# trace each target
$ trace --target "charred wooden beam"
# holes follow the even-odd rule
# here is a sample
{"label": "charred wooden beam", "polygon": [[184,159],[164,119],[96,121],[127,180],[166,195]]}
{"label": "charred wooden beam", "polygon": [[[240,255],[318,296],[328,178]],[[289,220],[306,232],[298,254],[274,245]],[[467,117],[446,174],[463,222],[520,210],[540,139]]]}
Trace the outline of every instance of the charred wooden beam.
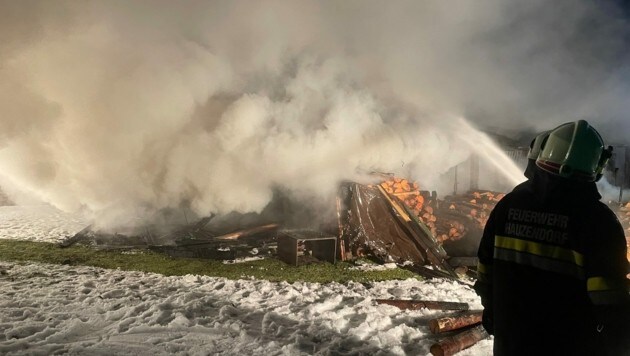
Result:
{"label": "charred wooden beam", "polygon": [[204,236],[203,238],[180,240],[176,242],[180,246],[212,245],[222,242],[227,242],[236,241],[242,238],[266,232],[270,232],[278,228],[280,226],[277,224],[269,224],[261,226],[242,230],[218,236]]}
{"label": "charred wooden beam", "polygon": [[490,336],[481,325],[479,325],[450,337],[445,338],[434,344],[430,348],[431,354],[435,356],[450,356],[473,345],[478,342]]}
{"label": "charred wooden beam", "polygon": [[483,311],[465,311],[455,315],[437,318],[429,320],[428,324],[430,329],[433,334],[437,334],[445,332],[463,328],[469,326],[481,323]]}
{"label": "charred wooden beam", "polygon": [[444,310],[454,310],[465,311],[469,309],[468,303],[453,302],[435,301],[413,300],[398,300],[380,299],[376,299],[377,304],[385,304],[394,306],[404,310],[417,310],[421,309]]}
{"label": "charred wooden beam", "polygon": [[214,237],[215,240],[236,240],[240,238],[253,235],[258,233],[267,232],[278,228],[280,224],[268,224],[266,225],[260,226],[252,228],[242,230],[227,234],[219,236]]}

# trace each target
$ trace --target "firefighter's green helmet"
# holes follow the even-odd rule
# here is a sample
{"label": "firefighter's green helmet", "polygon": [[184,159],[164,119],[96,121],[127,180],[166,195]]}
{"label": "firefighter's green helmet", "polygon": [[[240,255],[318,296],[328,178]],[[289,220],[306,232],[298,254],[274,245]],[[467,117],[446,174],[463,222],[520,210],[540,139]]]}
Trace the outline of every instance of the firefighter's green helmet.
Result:
{"label": "firefighter's green helmet", "polygon": [[606,164],[612,153],[612,147],[605,148],[603,140],[598,132],[584,120],[566,123],[552,130],[543,145],[536,162],[538,167],[553,174],[572,179],[591,182],[599,180]]}
{"label": "firefighter's green helmet", "polygon": [[549,136],[550,132],[551,131],[544,131],[539,134],[531,141],[529,150],[527,158],[530,160],[536,160],[538,157],[541,151],[543,145],[546,141]]}

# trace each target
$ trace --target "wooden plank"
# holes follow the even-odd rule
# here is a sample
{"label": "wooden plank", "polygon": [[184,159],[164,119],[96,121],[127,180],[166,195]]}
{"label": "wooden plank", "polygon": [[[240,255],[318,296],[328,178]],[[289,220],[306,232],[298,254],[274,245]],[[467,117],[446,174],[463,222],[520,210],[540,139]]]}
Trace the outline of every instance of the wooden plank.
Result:
{"label": "wooden plank", "polygon": [[242,230],[227,234],[219,236],[214,237],[215,240],[235,240],[239,239],[243,237],[250,236],[259,233],[270,231],[278,228],[280,224],[269,224],[265,225],[252,228]]}
{"label": "wooden plank", "polygon": [[443,339],[431,346],[430,351],[433,356],[450,356],[473,345],[482,340],[490,336],[480,324],[470,329],[449,337]]}
{"label": "wooden plank", "polygon": [[430,329],[433,334],[437,334],[462,328],[473,325],[480,324],[482,320],[483,311],[465,311],[454,315],[437,318],[429,320],[428,324]]}

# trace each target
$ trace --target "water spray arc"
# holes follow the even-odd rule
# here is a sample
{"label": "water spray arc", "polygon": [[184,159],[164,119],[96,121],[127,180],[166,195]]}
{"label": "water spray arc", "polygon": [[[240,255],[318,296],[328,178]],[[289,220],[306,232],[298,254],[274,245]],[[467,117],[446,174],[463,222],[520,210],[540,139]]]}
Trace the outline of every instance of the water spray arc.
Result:
{"label": "water spray arc", "polygon": [[456,134],[460,140],[468,145],[472,152],[476,153],[482,160],[488,163],[493,167],[505,178],[513,185],[519,184],[525,180],[522,169],[517,166],[507,155],[504,151],[485,134],[474,128],[466,119],[462,117],[456,120],[457,127]]}

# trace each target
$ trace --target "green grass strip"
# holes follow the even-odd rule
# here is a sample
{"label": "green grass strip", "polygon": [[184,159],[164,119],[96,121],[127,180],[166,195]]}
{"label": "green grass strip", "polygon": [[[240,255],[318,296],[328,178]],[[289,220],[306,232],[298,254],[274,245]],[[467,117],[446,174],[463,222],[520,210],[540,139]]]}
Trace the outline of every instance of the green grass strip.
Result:
{"label": "green grass strip", "polygon": [[62,248],[50,243],[0,239],[0,260],[7,261],[36,262],[55,264],[90,266],[112,269],[158,273],[168,276],[177,276],[190,274],[240,279],[253,277],[259,279],[293,282],[297,281],[327,283],[332,282],[344,283],[349,281],[366,282],[414,278],[420,278],[417,274],[400,268],[377,271],[364,271],[350,269],[355,265],[345,262],[331,263],[319,263],[300,266],[290,266],[274,258],[267,258],[260,260],[230,264],[225,264],[221,261],[187,258],[174,258],[164,254],[145,250],[134,253],[112,250],[105,251],[78,245]]}

